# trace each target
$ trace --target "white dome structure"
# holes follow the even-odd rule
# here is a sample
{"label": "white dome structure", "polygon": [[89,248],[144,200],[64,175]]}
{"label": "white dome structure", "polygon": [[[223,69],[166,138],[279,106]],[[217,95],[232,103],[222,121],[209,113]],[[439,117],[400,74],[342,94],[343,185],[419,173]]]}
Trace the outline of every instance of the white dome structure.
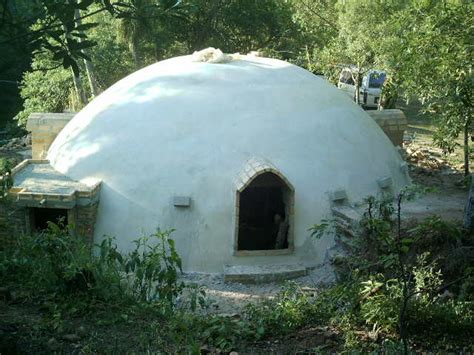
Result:
{"label": "white dome structure", "polygon": [[177,229],[172,235],[186,271],[221,272],[225,264],[244,265],[299,262],[309,266],[320,263],[332,241],[330,237],[315,241],[310,238],[308,228],[331,215],[331,207],[338,203],[356,203],[370,195],[377,195],[385,189],[394,193],[407,184],[409,179],[400,156],[387,137],[371,118],[334,86],[303,69],[279,60],[239,55],[224,63],[194,62],[191,55],[163,61],[145,68],[121,80],[95,99],[69,122],[52,144],[47,157],[53,168],[70,178],[89,185],[102,180],[94,238],[97,243],[106,235],[116,236],[119,247],[125,250],[132,247],[131,241],[141,235],[160,229]]}

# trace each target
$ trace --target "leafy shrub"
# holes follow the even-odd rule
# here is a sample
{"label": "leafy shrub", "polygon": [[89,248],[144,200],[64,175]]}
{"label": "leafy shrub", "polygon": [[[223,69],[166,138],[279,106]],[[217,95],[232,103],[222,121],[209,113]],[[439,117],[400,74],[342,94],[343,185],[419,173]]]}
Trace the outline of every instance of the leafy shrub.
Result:
{"label": "leafy shrub", "polygon": [[31,236],[27,235],[19,236],[13,246],[2,253],[2,268],[5,273],[1,276],[6,281],[18,283],[26,290],[34,290],[36,294],[43,292],[76,292],[77,283],[81,282],[85,289],[89,287],[90,277],[92,266],[89,248],[79,239],[74,237],[66,226],[49,223],[47,230]]}
{"label": "leafy shrub", "polygon": [[[423,341],[438,341],[430,335],[442,336],[439,331],[429,330],[437,327],[444,330],[443,336],[455,338],[459,334],[467,334],[472,327],[472,312],[466,311],[472,304],[474,248],[472,235],[454,223],[445,221],[435,216],[407,227],[402,225],[400,216],[402,201],[418,192],[416,190],[404,191],[397,197],[395,209],[393,201],[384,199],[380,200],[371,197],[366,200],[366,209],[356,235],[345,244],[347,256],[338,258],[336,270],[345,274],[338,279],[343,283],[335,287],[343,290],[342,294],[346,304],[337,305],[337,300],[332,297],[326,297],[324,305],[317,301],[320,309],[333,309],[330,321],[345,331],[346,349],[351,350],[358,349],[356,331],[365,325],[368,331],[377,333],[381,332],[391,339],[399,337],[403,340],[402,345],[394,343],[394,347],[407,352],[409,335]],[[338,228],[326,221],[311,228],[312,235],[318,237],[329,228]],[[379,345],[369,348],[383,350],[389,348]],[[443,290],[448,297],[448,301],[442,297]],[[324,292],[328,296],[333,288]]]}
{"label": "leafy shrub", "polygon": [[472,335],[472,331],[474,328],[474,303],[470,302],[451,299],[446,300],[438,299],[432,302],[417,298],[413,301],[408,314],[407,324],[410,331],[414,336],[426,336],[435,342],[446,337],[468,340]]}
{"label": "leafy shrub", "polygon": [[14,166],[13,160],[0,157],[0,200],[7,196],[7,192],[12,185],[13,184],[13,180],[11,176],[11,171]]}
{"label": "leafy shrub", "polygon": [[402,299],[402,293],[401,288],[397,280],[385,280],[379,275],[362,283],[363,287],[360,293],[361,297],[360,316],[364,321],[368,325],[375,331],[381,331],[389,333],[393,333],[397,331],[399,323],[400,303]]}
{"label": "leafy shrub", "polygon": [[49,223],[47,230],[37,234],[18,237],[13,247],[2,252],[0,267],[2,274],[2,283],[13,283],[29,293],[39,295],[43,293],[58,293],[64,295],[81,293],[88,297],[98,297],[107,301],[123,301],[136,300],[140,302],[159,301],[171,306],[184,287],[178,280],[178,274],[181,270],[181,261],[174,247],[174,242],[170,237],[171,231],[158,231],[152,235],[139,238],[135,242],[135,249],[125,255],[119,252],[112,238],[107,238],[98,246],[99,250],[98,256],[93,255],[89,246],[80,238],[75,237],[66,226]]}
{"label": "leafy shrub", "polygon": [[316,315],[313,311],[312,301],[308,294],[302,291],[298,284],[288,281],[282,289],[282,291],[277,294],[274,299],[265,300],[259,304],[249,304],[246,309],[245,313],[248,320],[253,326],[258,337],[262,337],[266,334],[285,334],[306,324]]}
{"label": "leafy shrub", "polygon": [[132,251],[124,255],[117,251],[117,247],[114,243],[112,238],[106,238],[100,245],[100,264],[104,264],[112,267],[115,272],[116,277],[120,279],[121,284],[126,285],[133,297],[141,301],[163,300],[171,304],[174,300],[181,292],[184,286],[182,282],[178,282],[178,272],[181,272],[181,260],[175,249],[174,240],[170,238],[172,231],[163,231],[159,230],[149,236],[143,236],[134,241],[135,247]]}
{"label": "leafy shrub", "polygon": [[[33,70],[24,74],[21,86],[21,96],[24,101],[23,103],[24,109],[15,118],[20,125],[25,125],[29,115],[34,112],[62,112],[71,108],[70,100],[73,87],[72,75],[70,71],[63,68],[56,67],[58,64],[51,60],[44,54],[37,54],[33,60],[32,65]],[[56,68],[48,70],[48,75],[44,75],[44,68]]]}

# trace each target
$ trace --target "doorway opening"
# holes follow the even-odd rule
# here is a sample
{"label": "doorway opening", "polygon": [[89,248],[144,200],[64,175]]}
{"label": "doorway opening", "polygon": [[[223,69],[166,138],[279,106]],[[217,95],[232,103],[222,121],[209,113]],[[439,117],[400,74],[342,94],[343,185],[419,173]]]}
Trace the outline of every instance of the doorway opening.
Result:
{"label": "doorway opening", "polygon": [[284,180],[278,175],[272,172],[265,172],[258,175],[241,191],[237,193],[238,203],[238,212],[237,251],[263,251],[289,249],[292,242],[290,235],[292,219],[293,197],[293,189],[286,180]]}
{"label": "doorway opening", "polygon": [[68,225],[68,209],[43,208],[31,208],[31,227],[32,231],[36,232],[40,232],[48,228],[48,222],[64,225],[64,226]]}

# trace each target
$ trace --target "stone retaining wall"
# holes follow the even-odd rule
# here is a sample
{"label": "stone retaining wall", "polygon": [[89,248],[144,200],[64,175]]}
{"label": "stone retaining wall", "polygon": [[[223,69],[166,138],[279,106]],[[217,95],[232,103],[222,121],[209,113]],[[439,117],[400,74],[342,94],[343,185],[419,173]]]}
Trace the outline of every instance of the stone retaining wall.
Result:
{"label": "stone retaining wall", "polygon": [[366,111],[376,122],[382,129],[392,142],[396,146],[402,146],[404,133],[408,126],[406,117],[402,111],[398,109],[388,109],[382,110]]}

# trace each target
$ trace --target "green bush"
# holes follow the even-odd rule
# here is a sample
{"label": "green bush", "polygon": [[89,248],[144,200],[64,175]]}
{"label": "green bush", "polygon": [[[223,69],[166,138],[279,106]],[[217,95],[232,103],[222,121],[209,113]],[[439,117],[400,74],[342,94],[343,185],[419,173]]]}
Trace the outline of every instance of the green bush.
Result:
{"label": "green bush", "polygon": [[376,331],[382,331],[388,333],[393,333],[397,332],[399,324],[400,304],[402,300],[402,290],[397,280],[389,280],[385,281],[380,274],[362,283],[363,287],[360,294],[362,298],[361,302],[359,315],[366,325]]}
{"label": "green bush", "polygon": [[311,298],[304,292],[303,292],[297,284],[293,282],[289,282],[283,287],[281,292],[276,295],[274,299],[264,301],[257,305],[249,304],[246,309],[246,317],[253,326],[258,336],[263,336],[266,334],[285,334],[308,323],[313,316],[312,311]]}
{"label": "green bush", "polygon": [[127,254],[120,253],[112,238],[106,238],[98,247],[98,256],[93,255],[90,247],[80,238],[75,237],[70,227],[48,223],[48,228],[40,233],[18,237],[12,247],[2,251],[0,267],[2,274],[2,284],[11,284],[27,294],[39,296],[53,293],[66,296],[72,294],[101,299],[107,301],[118,301],[159,302],[172,307],[176,298],[185,286],[178,281],[178,274],[181,270],[181,261],[174,247],[174,242],[170,237],[171,231],[160,231],[136,240],[134,249]]}
{"label": "green bush", "polygon": [[[20,125],[25,125],[29,115],[34,112],[62,112],[72,108],[71,99],[71,95],[73,92],[73,83],[71,71],[57,66],[57,63],[48,59],[46,55],[41,54],[34,57],[32,64],[32,71],[24,73],[22,81],[20,91],[21,96],[24,101],[23,104],[24,109],[18,113],[15,118]],[[46,76],[43,68],[51,68],[57,67],[49,70]]]}
{"label": "green bush", "polygon": [[4,283],[11,282],[25,290],[38,295],[44,292],[56,292],[65,293],[78,291],[76,287],[86,290],[90,288],[92,265],[89,248],[79,239],[74,237],[67,227],[50,223],[47,230],[37,234],[18,236],[13,245],[2,252],[2,260],[1,264],[3,273],[2,278]]}
{"label": "green bush", "polygon": [[132,251],[127,254],[121,254],[114,243],[113,238],[106,238],[101,244],[98,262],[99,268],[106,264],[116,278],[120,279],[120,283],[126,285],[128,290],[133,297],[141,301],[148,301],[159,300],[166,301],[171,305],[184,288],[184,284],[178,281],[178,273],[181,272],[181,260],[175,249],[174,240],[170,238],[172,231],[158,231],[148,236],[143,236],[134,241],[135,247]]}

